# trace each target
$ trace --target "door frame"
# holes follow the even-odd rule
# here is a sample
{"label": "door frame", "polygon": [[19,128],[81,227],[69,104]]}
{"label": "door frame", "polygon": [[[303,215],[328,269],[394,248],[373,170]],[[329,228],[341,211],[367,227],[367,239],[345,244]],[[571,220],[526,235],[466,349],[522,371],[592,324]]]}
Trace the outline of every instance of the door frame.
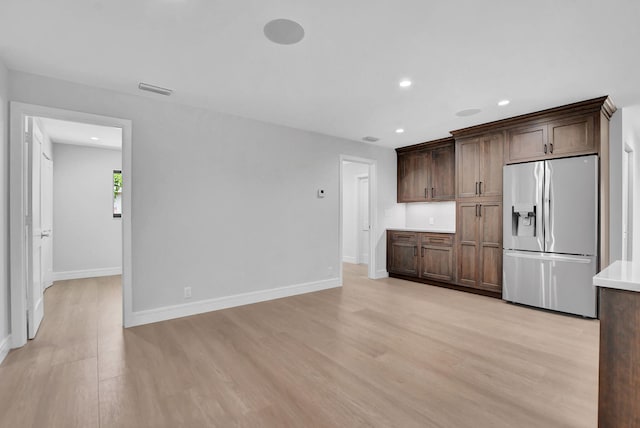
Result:
{"label": "door frame", "polygon": [[340,285],[343,285],[343,208],[343,187],[344,183],[343,170],[343,165],[344,161],[366,164],[368,165],[369,187],[369,220],[370,224],[368,278],[372,279],[376,279],[376,251],[375,240],[377,228],[377,164],[376,160],[354,156],[341,154],[339,157],[339,196],[338,200],[339,208],[339,219],[338,262],[340,275],[339,277]]}
{"label": "door frame", "polygon": [[11,347],[16,348],[25,345],[27,341],[27,306],[26,297],[28,257],[26,253],[27,245],[25,234],[27,189],[28,181],[26,177],[28,166],[24,138],[25,134],[24,129],[25,118],[31,116],[78,122],[95,125],[117,127],[122,129],[122,172],[127,184],[123,189],[122,202],[125,215],[122,219],[123,270],[122,274],[123,298],[123,327],[131,326],[132,314],[132,238],[131,234],[132,214],[132,120],[130,120],[17,102],[10,102],[9,155],[9,207],[10,239]]}
{"label": "door frame", "polygon": [[[355,243],[356,251],[356,255],[355,259],[357,264],[362,264],[363,262],[361,248],[361,242],[360,238],[363,231],[361,222],[362,208],[360,204],[362,196],[361,185],[363,180],[366,179],[367,181],[367,189],[369,189],[369,179],[368,175],[357,175],[356,178],[356,186],[357,208],[356,213],[357,217],[356,226],[356,239]],[[371,219],[369,217],[369,229],[368,231],[370,236],[371,223]],[[370,201],[367,201],[368,209],[370,205]]]}

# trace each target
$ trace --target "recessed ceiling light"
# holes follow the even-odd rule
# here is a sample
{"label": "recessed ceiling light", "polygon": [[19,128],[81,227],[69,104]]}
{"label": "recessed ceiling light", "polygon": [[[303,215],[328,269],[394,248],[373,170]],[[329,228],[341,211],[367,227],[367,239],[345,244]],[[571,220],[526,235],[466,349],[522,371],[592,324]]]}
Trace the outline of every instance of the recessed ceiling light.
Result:
{"label": "recessed ceiling light", "polygon": [[456,116],[463,117],[472,116],[482,111],[479,109],[464,109],[466,110],[462,110],[456,113]]}
{"label": "recessed ceiling light", "polygon": [[406,88],[411,86],[413,81],[406,79],[399,81],[399,86],[403,88]]}
{"label": "recessed ceiling light", "polygon": [[399,128],[394,131],[399,134],[404,133],[404,129],[403,128]]}
{"label": "recessed ceiling light", "polygon": [[371,136],[366,136],[361,139],[368,142],[375,142],[379,141],[379,138]]}
{"label": "recessed ceiling light", "polygon": [[298,43],[304,38],[305,32],[303,27],[297,22],[287,19],[276,19],[269,22],[265,25],[263,30],[266,37],[271,41],[278,44],[288,45]]}
{"label": "recessed ceiling light", "polygon": [[505,106],[509,104],[510,102],[510,100],[505,99],[503,100],[502,100],[498,102],[498,106]]}
{"label": "recessed ceiling light", "polygon": [[100,139],[97,137],[90,137],[90,139],[94,141],[98,141]]}

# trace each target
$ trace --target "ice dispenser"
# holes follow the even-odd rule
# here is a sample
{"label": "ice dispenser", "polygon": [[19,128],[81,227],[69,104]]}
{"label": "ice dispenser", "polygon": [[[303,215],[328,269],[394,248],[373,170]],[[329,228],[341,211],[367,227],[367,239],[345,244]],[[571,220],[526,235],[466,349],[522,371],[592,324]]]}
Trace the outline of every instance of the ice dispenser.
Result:
{"label": "ice dispenser", "polygon": [[512,236],[536,236],[536,205],[529,203],[517,203],[512,206]]}

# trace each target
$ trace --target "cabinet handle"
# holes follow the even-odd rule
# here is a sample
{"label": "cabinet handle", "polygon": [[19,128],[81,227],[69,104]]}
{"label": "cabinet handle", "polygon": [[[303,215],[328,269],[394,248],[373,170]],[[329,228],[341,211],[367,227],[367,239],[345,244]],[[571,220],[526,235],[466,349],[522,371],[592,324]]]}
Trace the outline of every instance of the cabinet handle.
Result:
{"label": "cabinet handle", "polygon": [[417,255],[417,246],[415,246],[413,247],[414,251],[414,257],[418,256]]}
{"label": "cabinet handle", "polygon": [[424,198],[427,199],[427,189],[425,186],[424,191]]}
{"label": "cabinet handle", "polygon": [[421,257],[424,257],[424,247],[421,247]]}
{"label": "cabinet handle", "polygon": [[544,144],[544,154],[547,154],[547,144]]}
{"label": "cabinet handle", "polygon": [[434,187],[432,187],[431,190],[431,198],[434,198]]}
{"label": "cabinet handle", "polygon": [[475,182],[475,194],[478,195],[478,182]]}
{"label": "cabinet handle", "polygon": [[482,217],[482,211],[480,210],[482,210],[481,206],[482,208],[482,204],[479,204],[478,207],[478,217]]}
{"label": "cabinet handle", "polygon": [[553,153],[553,143],[550,143],[550,153]]}
{"label": "cabinet handle", "polygon": [[481,196],[482,192],[482,186],[483,182],[481,180],[479,183],[479,193]]}
{"label": "cabinet handle", "polygon": [[478,204],[476,204],[475,207],[475,216],[478,217]]}

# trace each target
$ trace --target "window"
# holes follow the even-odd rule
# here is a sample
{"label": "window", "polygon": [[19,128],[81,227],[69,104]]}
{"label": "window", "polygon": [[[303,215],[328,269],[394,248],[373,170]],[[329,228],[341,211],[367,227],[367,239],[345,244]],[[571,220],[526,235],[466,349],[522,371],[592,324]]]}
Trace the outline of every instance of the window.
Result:
{"label": "window", "polygon": [[120,218],[122,215],[122,170],[113,170],[113,218]]}

